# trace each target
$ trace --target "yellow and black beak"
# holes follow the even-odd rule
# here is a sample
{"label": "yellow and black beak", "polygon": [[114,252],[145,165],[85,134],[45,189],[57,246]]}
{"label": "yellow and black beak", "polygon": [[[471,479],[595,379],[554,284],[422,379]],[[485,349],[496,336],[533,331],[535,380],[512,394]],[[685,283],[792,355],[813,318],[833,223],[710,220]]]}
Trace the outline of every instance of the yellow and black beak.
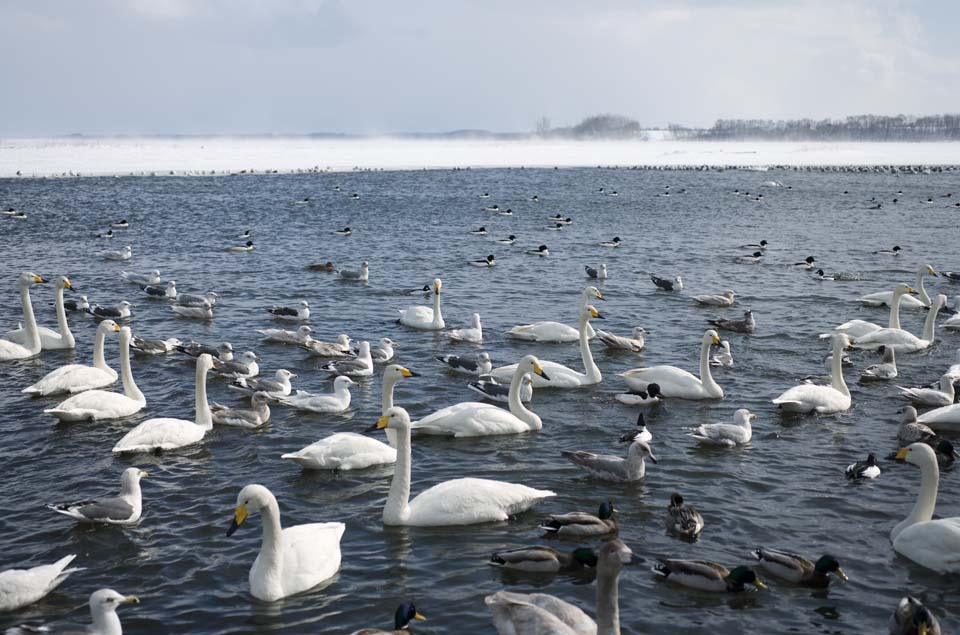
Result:
{"label": "yellow and black beak", "polygon": [[919,294],[918,293],[914,288],[910,287],[908,287],[907,293],[915,295]]}
{"label": "yellow and black beak", "polygon": [[542,377],[548,381],[550,380],[549,376],[546,374],[542,367],[539,363],[535,363],[533,369],[536,374]]}
{"label": "yellow and black beak", "polygon": [[596,319],[605,319],[605,318],[599,311],[592,307],[591,312],[591,316]]}
{"label": "yellow and black beak", "polygon": [[607,301],[605,299],[599,291],[597,291],[595,295],[596,299],[603,301]]}
{"label": "yellow and black beak", "polygon": [[909,453],[909,449],[905,447],[900,449],[895,455],[895,459],[899,461],[905,460],[908,453]]}
{"label": "yellow and black beak", "polygon": [[843,568],[838,567],[835,572],[838,577],[844,581],[848,581],[849,579],[847,575],[842,569]]}
{"label": "yellow and black beak", "polygon": [[400,372],[403,377],[407,378],[420,376],[419,374],[409,370],[405,367],[401,367]]}
{"label": "yellow and black beak", "polygon": [[367,429],[367,432],[371,432],[387,428],[391,417],[388,415],[383,415],[377,419],[376,423],[371,426]]}
{"label": "yellow and black beak", "polygon": [[226,534],[228,538],[234,534],[241,524],[243,524],[247,517],[247,510],[246,505],[241,505],[236,508],[234,518]]}
{"label": "yellow and black beak", "polygon": [[414,616],[414,619],[422,621],[426,621],[426,617],[421,614],[417,611]]}
{"label": "yellow and black beak", "polygon": [[712,344],[715,345],[720,345],[720,339],[718,336],[714,335],[713,337],[712,335]]}
{"label": "yellow and black beak", "polygon": [[38,275],[34,275],[33,279],[34,283],[38,284],[42,283],[46,283],[49,281]]}
{"label": "yellow and black beak", "polygon": [[121,326],[115,323],[113,329],[116,333],[117,332],[121,331]]}

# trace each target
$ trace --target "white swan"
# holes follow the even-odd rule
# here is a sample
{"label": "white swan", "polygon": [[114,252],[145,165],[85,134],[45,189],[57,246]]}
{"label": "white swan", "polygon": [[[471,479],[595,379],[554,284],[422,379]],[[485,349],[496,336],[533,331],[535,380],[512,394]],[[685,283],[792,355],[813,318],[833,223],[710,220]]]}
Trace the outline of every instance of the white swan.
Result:
{"label": "white swan", "polygon": [[825,386],[810,384],[802,384],[789,389],[776,398],[772,402],[788,412],[830,414],[845,411],[851,407],[851,398],[849,390],[844,380],[842,369],[843,350],[850,347],[850,340],[844,333],[836,333],[832,337],[831,385]]}
{"label": "white swan", "polygon": [[67,555],[52,564],[38,566],[27,569],[11,569],[0,571],[0,612],[12,611],[37,602],[59,586],[70,574],[81,569],[75,568],[65,568],[75,559],[77,555]]}
{"label": "white swan", "polygon": [[414,306],[399,310],[400,316],[399,323],[409,327],[424,330],[443,330],[445,326],[440,307],[440,299],[442,284],[440,279],[433,280],[433,307]]}
{"label": "white swan", "polygon": [[[55,279],[55,307],[58,324],[58,331],[46,327],[38,326],[37,328],[40,338],[42,350],[62,350],[75,348],[75,338],[69,327],[64,304],[64,289],[73,289],[72,284],[66,276],[60,275]],[[17,329],[7,333],[5,338],[15,343],[25,346],[30,342],[26,330],[22,326]]]}
{"label": "white swan", "polygon": [[244,522],[251,513],[261,513],[263,527],[261,549],[249,572],[250,593],[257,599],[268,602],[274,602],[283,598],[308,591],[334,576],[339,569],[341,561],[340,542],[346,526],[341,522],[314,523],[282,528],[278,503],[274,496],[265,486],[250,483],[239,492],[233,520],[226,534],[230,537]]}
{"label": "white swan", "polygon": [[927,425],[937,431],[942,432],[955,434],[960,433],[960,403],[950,405],[941,407],[924,413],[918,417],[918,421]]}
{"label": "white swan", "polygon": [[129,327],[119,329],[121,376],[124,394],[100,390],[90,390],[74,395],[51,409],[44,410],[45,414],[50,414],[62,421],[80,421],[124,418],[133,415],[145,407],[146,399],[135,383],[131,370],[130,357],[130,342],[133,336]]}
{"label": "white swan", "polygon": [[[296,452],[282,455],[281,458],[292,460],[306,469],[323,469],[344,470],[363,469],[375,465],[390,464],[396,461],[396,430],[386,429],[386,434],[389,445],[365,435],[349,432],[336,433],[307,446]],[[381,414],[386,414],[393,406],[394,386],[403,379],[420,375],[404,367],[392,363],[384,369]]]}
{"label": "white swan", "polygon": [[[903,298],[902,303],[903,308],[914,310],[922,309],[931,305],[931,299],[924,287],[924,277],[927,275],[938,277],[936,272],[930,265],[926,265],[918,271],[914,287],[918,290],[918,298],[907,296]],[[857,299],[866,306],[878,307],[891,304],[893,299],[893,292],[888,291],[865,295]]]}
{"label": "white swan", "polygon": [[659,385],[661,394],[667,398],[698,399],[722,399],[725,391],[713,380],[709,362],[711,346],[721,343],[717,332],[711,329],[704,332],[701,343],[700,366],[700,378],[678,367],[665,365],[632,369],[620,374],[631,389],[635,391],[643,391],[651,382]]}
{"label": "white swan", "polygon": [[31,272],[22,272],[18,279],[22,307],[24,314],[24,325],[28,343],[20,344],[0,338],[0,361],[26,359],[38,355],[42,349],[41,342],[29,292],[31,285],[48,282],[43,278]]}
{"label": "white swan", "polygon": [[936,502],[939,480],[939,467],[933,450],[926,443],[914,443],[898,452],[895,458],[918,466],[921,471],[921,485],[919,495],[909,516],[891,531],[890,538],[895,551],[922,566],[940,573],[960,573],[960,517],[932,520]]}
{"label": "white swan", "polygon": [[128,432],[112,449],[112,453],[139,452],[147,452],[161,450],[171,450],[191,445],[202,441],[206,433],[212,429],[212,418],[206,395],[206,374],[213,366],[212,357],[208,354],[202,354],[197,359],[195,385],[195,421],[172,418],[155,418],[144,421]]}
{"label": "white swan", "polygon": [[108,366],[104,357],[104,346],[106,335],[111,332],[120,331],[120,327],[113,320],[104,320],[98,325],[95,335],[94,341],[92,366],[77,364],[69,364],[53,370],[37,382],[21,391],[24,394],[43,396],[64,393],[76,393],[105,387],[114,383],[118,377],[117,372]]}
{"label": "white swan", "polygon": [[858,349],[873,350],[883,346],[893,349],[897,353],[911,353],[929,348],[935,341],[935,321],[939,312],[945,305],[947,299],[945,295],[941,294],[934,299],[925,320],[921,338],[903,329],[888,328],[876,330],[853,340],[853,346]]}
{"label": "white swan", "polygon": [[[579,340],[579,330],[562,323],[551,321],[541,321],[530,324],[514,326],[504,335],[509,338],[531,341],[558,343],[574,342]],[[605,300],[600,292],[595,286],[588,286],[582,291],[578,303],[578,314],[594,299]],[[596,334],[592,326],[588,325],[587,330],[588,338],[593,338]]]}
{"label": "white swan", "polygon": [[334,382],[333,394],[318,395],[298,389],[295,394],[277,398],[278,403],[296,408],[296,409],[319,413],[340,413],[349,409],[351,400],[350,386],[356,384],[348,376],[337,376]]}
{"label": "white swan", "polygon": [[488,403],[476,402],[463,402],[439,410],[411,424],[411,430],[422,434],[461,437],[473,437],[523,433],[542,429],[542,422],[539,416],[525,407],[520,398],[520,391],[524,376],[528,373],[545,377],[549,379],[535,356],[527,355],[517,364],[510,385],[508,400],[509,410]]}
{"label": "white swan", "polygon": [[479,313],[473,313],[471,317],[471,324],[470,328],[456,329],[452,329],[446,333],[451,340],[462,341],[480,344],[483,338],[481,322]]}
{"label": "white swan", "polygon": [[[901,329],[900,316],[900,310],[902,299],[906,294],[914,292],[914,289],[908,285],[899,282],[894,289],[890,306],[890,311],[888,324],[888,328],[895,329]],[[855,319],[846,322],[834,328],[833,331],[846,333],[849,337],[854,338],[860,337],[868,333],[884,328],[879,325],[868,321]]]}
{"label": "white swan", "polygon": [[[581,358],[585,368],[585,373],[581,373],[559,363],[547,361],[539,362],[544,372],[534,374],[534,388],[575,388],[599,384],[602,380],[602,373],[593,358],[589,343],[588,325],[591,318],[604,318],[593,306],[589,305],[581,309],[579,334]],[[518,365],[512,364],[494,369],[489,374],[498,381],[502,382],[513,381]]]}
{"label": "white swan", "polygon": [[460,478],[434,485],[410,500],[411,462],[410,416],[403,408],[393,407],[377,421],[375,429],[392,429],[397,431],[397,459],[388,497],[383,512],[384,525],[425,526],[464,525],[507,520],[511,516],[527,510],[543,499],[554,496],[554,492],[501,481],[473,478]]}

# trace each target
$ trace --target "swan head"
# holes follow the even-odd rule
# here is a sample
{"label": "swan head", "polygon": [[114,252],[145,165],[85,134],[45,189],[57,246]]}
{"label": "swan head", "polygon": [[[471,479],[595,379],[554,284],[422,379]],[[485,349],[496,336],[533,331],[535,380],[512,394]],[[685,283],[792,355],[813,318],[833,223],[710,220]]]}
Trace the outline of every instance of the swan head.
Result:
{"label": "swan head", "polygon": [[588,305],[581,310],[580,315],[581,320],[600,319],[606,319],[596,308],[591,305]]}
{"label": "swan head", "polygon": [[121,327],[117,323],[112,320],[103,320],[98,326],[97,330],[102,332],[105,334],[111,332],[121,332]]}
{"label": "swan head", "polygon": [[909,285],[904,283],[898,283],[894,289],[894,295],[917,294],[916,290]]}
{"label": "swan head", "polygon": [[70,280],[64,275],[58,275],[55,280],[55,287],[59,289],[65,289],[73,291],[73,286]]}
{"label": "swan head", "polygon": [[582,299],[585,301],[592,299],[597,299],[605,302],[605,299],[600,291],[594,286],[589,286],[584,289],[581,295]]}
{"label": "swan head", "polygon": [[21,286],[31,286],[35,284],[46,283],[49,281],[34,273],[30,272],[22,272],[19,277],[19,282]]}
{"label": "swan head", "polygon": [[337,391],[348,389],[348,387],[356,383],[347,376],[338,376],[334,382],[334,390]]}
{"label": "swan head", "polygon": [[438,278],[433,280],[432,286],[433,290],[436,295],[440,295],[442,287],[442,281]]}
{"label": "swan head", "polygon": [[100,589],[91,594],[89,601],[89,608],[95,622],[100,621],[107,615],[114,613],[119,606],[126,604],[138,604],[140,601],[137,596],[125,596],[112,589]]}
{"label": "swan head", "polygon": [[625,566],[633,563],[637,561],[631,549],[623,542],[619,539],[615,539],[605,543],[598,551],[597,558],[597,569],[608,574],[616,574]]}
{"label": "swan head", "polygon": [[853,349],[852,343],[848,335],[844,333],[835,333],[832,337],[833,343],[835,347],[839,347],[841,350],[846,349]]}
{"label": "swan head", "polygon": [[409,625],[412,620],[426,620],[426,617],[420,614],[413,603],[403,603],[396,609],[394,617],[394,623],[396,631],[407,631]]}
{"label": "swan head", "polygon": [[939,277],[935,269],[928,264],[921,270],[921,273],[935,277]]}
{"label": "swan head", "polygon": [[720,339],[717,331],[712,329],[708,329],[704,334],[702,339],[703,343],[708,343],[714,345],[720,345]]}
{"label": "swan head", "polygon": [[389,364],[384,371],[384,380],[391,380],[395,382],[407,378],[420,376],[419,374],[414,372],[399,364]]}
{"label": "swan head", "polygon": [[757,414],[752,412],[747,409],[738,409],[734,415],[734,419],[736,423],[740,425],[744,425],[758,418]]}
{"label": "swan head", "polygon": [[255,513],[259,512],[265,507],[276,504],[276,500],[273,494],[264,486],[257,484],[251,484],[244,487],[238,495],[233,521],[227,531],[227,537],[231,536],[246,520],[249,515]]}
{"label": "swan head", "polygon": [[130,327],[126,326],[119,329],[119,337],[121,347],[128,345],[132,338],[132,331]]}
{"label": "swan head", "polygon": [[926,444],[918,442],[900,449],[895,456],[896,460],[914,464],[922,468],[930,465],[937,466],[936,458],[932,448]]}
{"label": "swan head", "polygon": [[938,294],[932,303],[930,309],[939,311],[941,309],[947,306],[947,296],[944,294]]}
{"label": "swan head", "polygon": [[205,353],[198,356],[197,361],[197,369],[205,372],[211,370],[214,366],[213,359],[210,354]]}
{"label": "swan head", "polygon": [[409,430],[411,423],[409,415],[404,408],[395,406],[389,409],[384,415],[379,418],[376,423],[370,430],[392,429],[397,430]]}
{"label": "swan head", "polygon": [[148,473],[136,467],[130,467],[125,469],[121,475],[121,488],[122,492],[130,492],[135,486],[139,484],[140,479],[148,477]]}
{"label": "swan head", "polygon": [[538,375],[549,381],[550,379],[543,369],[537,357],[532,355],[528,355],[523,357],[518,364],[518,370],[523,372]]}

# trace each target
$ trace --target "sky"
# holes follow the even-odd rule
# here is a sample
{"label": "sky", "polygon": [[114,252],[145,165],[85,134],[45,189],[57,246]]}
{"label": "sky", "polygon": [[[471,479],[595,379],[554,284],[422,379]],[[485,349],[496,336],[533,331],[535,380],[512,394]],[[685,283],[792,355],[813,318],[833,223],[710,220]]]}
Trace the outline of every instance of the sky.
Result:
{"label": "sky", "polygon": [[651,127],[675,123],[707,127],[718,118],[821,118],[860,114],[929,114],[960,111],[960,3],[955,0],[673,0],[511,0],[0,0],[0,137],[136,134],[294,134],[316,132],[375,134],[481,129],[509,132],[531,131],[542,116],[556,126],[571,125],[592,114],[616,112]]}

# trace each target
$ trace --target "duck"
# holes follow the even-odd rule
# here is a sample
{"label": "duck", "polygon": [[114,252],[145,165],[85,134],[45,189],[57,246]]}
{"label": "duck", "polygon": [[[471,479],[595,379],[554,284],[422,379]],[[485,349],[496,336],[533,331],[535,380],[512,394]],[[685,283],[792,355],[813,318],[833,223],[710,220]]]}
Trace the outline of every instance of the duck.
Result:
{"label": "duck", "polygon": [[407,602],[398,606],[394,615],[394,630],[386,630],[378,628],[364,628],[353,632],[351,635],[409,635],[411,622],[414,620],[426,620],[426,618],[418,612],[414,604]]}
{"label": "duck", "polygon": [[129,229],[129,223],[126,219],[122,219],[119,221],[111,223],[111,227],[115,229]]}
{"label": "duck", "polygon": [[905,406],[902,411],[902,416],[897,433],[897,442],[901,448],[917,442],[925,443],[935,450],[939,463],[948,464],[960,457],[950,442],[937,435],[932,428],[918,421],[917,410],[912,406]]}
{"label": "duck", "polygon": [[878,478],[882,474],[874,453],[869,453],[865,461],[858,461],[846,467],[845,474],[848,480],[870,480]]}
{"label": "duck", "polygon": [[76,557],[74,553],[61,558],[52,564],[41,565],[26,569],[9,569],[0,571],[0,612],[7,612],[14,611],[37,602],[49,594],[61,584],[72,574],[83,569],[79,568],[67,568]]}
{"label": "duck", "polygon": [[621,403],[632,406],[636,405],[645,406],[659,404],[664,400],[658,383],[651,383],[646,386],[646,389],[641,391],[616,394],[615,399]]}
{"label": "duck", "polygon": [[213,424],[250,428],[257,428],[269,422],[271,412],[269,406],[269,401],[273,396],[263,390],[252,393],[251,400],[251,408],[249,409],[227,407],[215,402],[210,405],[211,416]]}
{"label": "duck", "polygon": [[768,248],[768,242],[764,239],[759,241],[759,243],[752,243],[739,246],[742,248],[752,249],[764,251]]}
{"label": "duck", "polygon": [[368,261],[363,261],[358,270],[341,269],[335,270],[335,273],[340,280],[359,282],[369,282],[369,265]]}
{"label": "duck", "polygon": [[140,480],[147,477],[148,473],[136,467],[128,467],[121,473],[121,489],[118,496],[98,499],[89,499],[74,503],[53,505],[47,505],[51,510],[64,515],[84,524],[133,525],[140,521],[142,514],[142,496]]}
{"label": "duck", "polygon": [[909,516],[897,525],[891,532],[890,537],[894,551],[922,566],[941,574],[955,574],[960,572],[960,517],[933,519],[939,481],[939,467],[933,450],[925,443],[914,443],[899,450],[895,459],[919,466],[921,473],[921,486],[919,495]]}
{"label": "duck", "polygon": [[485,227],[481,226],[481,227],[470,231],[469,233],[473,235],[487,235],[487,231]]}
{"label": "duck", "polygon": [[302,344],[308,341],[311,337],[312,330],[310,326],[306,325],[302,325],[295,331],[284,329],[259,329],[256,331],[262,335],[264,341],[288,344]]}
{"label": "duck", "polygon": [[556,223],[552,226],[545,227],[547,228],[545,229],[556,231],[562,231],[564,228],[564,224],[560,223]]}
{"label": "duck", "polygon": [[120,332],[120,326],[111,320],[104,320],[98,326],[94,337],[93,358],[92,365],[70,364],[58,368],[45,375],[41,380],[22,390],[22,394],[41,396],[46,396],[67,393],[77,393],[94,389],[103,388],[112,384],[117,380],[119,374],[106,363],[104,355],[104,345],[106,337],[110,332]]}
{"label": "duck", "polygon": [[503,216],[513,216],[513,212],[511,208],[504,209],[502,209],[497,212],[498,215]]}
{"label": "duck", "polygon": [[706,445],[728,447],[734,447],[745,445],[752,440],[752,427],[751,422],[759,416],[742,407],[734,413],[734,420],[732,424],[723,422],[710,424],[703,424],[692,429],[687,435],[693,438],[701,444]]}
{"label": "duck", "polygon": [[253,240],[248,240],[242,245],[236,245],[227,247],[226,251],[234,253],[238,253],[251,252],[255,250],[255,246]]}
{"label": "duck", "polygon": [[658,463],[647,441],[643,439],[644,432],[649,433],[643,426],[640,431],[632,431],[620,436],[619,443],[630,443],[626,458],[613,455],[600,455],[589,452],[579,451],[561,451],[560,455],[595,478],[606,481],[621,482],[630,482],[642,479],[645,475],[645,459],[649,458],[653,463]]}
{"label": "duck", "polygon": [[707,322],[717,329],[748,334],[753,334],[756,330],[756,323],[752,310],[746,310],[743,315],[743,319],[739,320],[726,318],[708,319]]}
{"label": "duck", "polygon": [[711,345],[720,343],[716,330],[706,330],[701,341],[700,378],[687,371],[673,366],[658,366],[632,369],[620,374],[631,389],[635,391],[642,391],[651,383],[657,383],[663,396],[667,398],[676,398],[697,400],[704,399],[723,399],[724,391],[714,380],[710,371],[709,358]]}
{"label": "duck", "polygon": [[626,350],[638,353],[643,351],[645,344],[644,336],[648,333],[643,327],[637,326],[632,329],[630,337],[619,336],[604,330],[596,330],[596,336],[608,349],[615,350]]}
{"label": "duck", "polygon": [[707,306],[729,307],[734,305],[736,300],[736,293],[732,290],[727,290],[717,294],[709,294],[693,296],[693,301],[697,304]]}
{"label": "duck", "polygon": [[110,229],[105,232],[97,233],[95,238],[106,239],[110,239],[114,238],[114,233],[112,229]]}
{"label": "duck", "polygon": [[621,237],[617,236],[612,239],[608,241],[600,241],[598,244],[599,246],[611,248],[619,248],[622,243],[620,238]]}
{"label": "duck", "polygon": [[176,280],[170,280],[164,285],[141,285],[140,289],[148,298],[177,300],[177,295]]}
{"label": "duck", "polygon": [[704,529],[704,521],[701,515],[695,508],[686,504],[681,494],[674,492],[671,496],[666,515],[666,527],[668,532],[677,536],[690,540],[696,540]]}
{"label": "duck", "polygon": [[727,368],[733,367],[734,363],[734,360],[732,355],[730,342],[726,340],[722,340],[720,343],[721,351],[711,357],[709,362],[710,366],[715,366]]}
{"label": "duck", "polygon": [[476,267],[487,267],[487,268],[495,266],[496,262],[495,256],[491,254],[484,259],[474,260],[469,261],[469,264]]}
{"label": "duck", "polygon": [[[70,280],[64,275],[59,275],[54,279],[55,297],[55,309],[57,317],[58,326],[57,330],[39,326],[37,328],[41,344],[41,350],[69,350],[75,348],[75,338],[69,327],[64,300],[64,290],[73,290],[73,286]],[[25,328],[19,327],[18,329],[8,332],[5,336],[6,340],[25,346],[30,342]]]}
{"label": "duck", "polygon": [[890,249],[883,249],[872,252],[874,254],[872,255],[898,256],[902,255],[902,249],[899,245],[895,245]]}
{"label": "duck", "polygon": [[719,564],[704,560],[690,560],[666,559],[655,565],[653,571],[665,580],[690,588],[703,591],[736,593],[743,591],[748,584],[760,589],[767,589],[765,585],[752,568],[744,566],[739,566],[731,570]]}
{"label": "duck", "polygon": [[132,334],[130,327],[122,327],[119,332],[121,378],[124,392],[122,394],[103,390],[90,390],[73,395],[53,408],[44,410],[45,414],[51,415],[63,422],[90,421],[109,419],[120,419],[134,415],[146,406],[146,398],[135,383],[132,373],[130,359],[130,345]]}
{"label": "duck", "polygon": [[349,409],[351,401],[351,394],[349,388],[356,383],[347,376],[337,376],[334,380],[333,394],[318,395],[306,391],[298,390],[294,394],[275,398],[279,403],[300,410],[318,413],[342,413]]}
{"label": "duck", "polygon": [[495,242],[502,244],[507,245],[513,245],[517,239],[516,235],[511,234],[504,238],[499,239]]}
{"label": "duck", "polygon": [[529,249],[524,252],[528,255],[534,255],[542,257],[546,257],[550,254],[549,250],[546,245],[541,245],[535,249]]}
{"label": "duck", "polygon": [[[365,435],[351,432],[336,433],[307,446],[296,452],[283,454],[280,458],[294,461],[304,469],[325,470],[353,470],[394,463],[397,457],[397,431],[392,429],[386,429],[387,444]],[[406,378],[418,377],[418,374],[398,364],[391,364],[386,367],[383,374],[383,386],[380,412],[384,414],[394,407],[394,389],[396,384]]]}
{"label": "duck", "polygon": [[314,355],[327,358],[343,358],[352,356],[351,345],[351,338],[345,334],[340,334],[335,342],[327,342],[314,339],[311,339],[300,344],[301,347],[307,350]]}
{"label": "duck", "polygon": [[[491,378],[492,379],[482,379],[468,383],[468,388],[479,394],[485,399],[492,401],[503,403],[508,403],[510,385],[502,384]],[[522,403],[528,403],[532,400],[533,390],[533,378],[528,374],[524,376],[518,395]]]}
{"label": "duck", "polygon": [[670,292],[673,291],[679,292],[683,290],[683,285],[681,276],[675,276],[673,280],[661,278],[651,274],[650,277],[651,281],[661,290]]}
{"label": "duck", "polygon": [[758,567],[773,576],[801,586],[813,588],[826,588],[831,582],[831,573],[844,581],[849,581],[848,577],[841,567],[839,562],[834,556],[827,554],[823,555],[815,562],[797,554],[775,549],[760,547],[753,551],[753,555],[759,562]]}
{"label": "duck", "polygon": [[829,274],[825,273],[823,269],[818,269],[814,272],[813,277],[814,279],[824,281],[833,281],[837,280],[836,274]]}
{"label": "duck", "polygon": [[835,333],[832,338],[831,386],[822,386],[810,384],[802,384],[789,389],[777,397],[771,402],[787,412],[796,413],[804,413],[833,414],[848,410],[851,405],[851,395],[842,375],[842,353],[844,349],[850,347],[850,340],[844,333]]}
{"label": "duck", "polygon": [[881,346],[877,351],[882,357],[882,362],[878,364],[873,364],[863,369],[860,377],[860,381],[885,380],[895,379],[898,375],[894,349]]}
{"label": "duck", "polygon": [[132,247],[128,245],[118,250],[105,250],[97,253],[100,257],[106,260],[117,261],[121,261],[130,260],[132,257]]}
{"label": "duck", "polygon": [[[890,305],[890,312],[888,322],[888,328],[893,329],[901,329],[900,316],[900,310],[902,299],[907,294],[915,292],[913,288],[906,284],[902,283],[898,283],[895,287],[892,293]],[[833,331],[846,333],[849,337],[854,338],[860,337],[868,333],[882,329],[883,327],[874,323],[858,319],[854,319],[846,322],[834,328]]]}
{"label": "duck", "polygon": [[242,233],[234,236],[235,239],[239,239],[244,240],[253,238],[254,232],[248,229]]}
{"label": "duck", "polygon": [[914,597],[907,595],[900,600],[896,609],[889,619],[888,624],[888,635],[941,635],[942,631],[939,622],[930,610]]}
{"label": "duck", "polygon": [[383,513],[383,524],[390,526],[441,526],[466,525],[507,520],[512,516],[526,511],[544,499],[556,496],[554,491],[536,489],[523,485],[494,480],[473,478],[460,478],[442,482],[429,488],[410,500],[411,456],[410,417],[405,409],[395,406],[377,421],[374,429],[392,429],[397,431],[397,460],[389,493]]}
{"label": "duck", "polygon": [[935,408],[954,404],[955,395],[954,382],[960,379],[952,374],[944,374],[940,379],[939,386],[939,390],[931,388],[919,387],[921,388],[905,388],[900,386],[896,386],[901,396],[917,406]]}
{"label": "duck", "polygon": [[195,421],[173,418],[153,418],[145,420],[124,435],[111,449],[114,454],[145,452],[157,452],[174,450],[200,443],[212,428],[212,415],[207,401],[206,384],[207,373],[213,368],[213,358],[207,353],[197,356],[195,383]]}
{"label": "duck", "polygon": [[[918,310],[926,307],[930,307],[932,301],[924,286],[924,279],[927,275],[938,277],[936,270],[930,265],[924,265],[917,273],[916,280],[913,288],[917,289],[918,297],[904,296],[901,300],[901,308],[912,310]],[[865,306],[877,307],[891,305],[893,300],[893,292],[888,291],[869,294],[859,298],[856,300]]]}
{"label": "duck", "polygon": [[[594,359],[590,348],[587,327],[590,319],[604,319],[597,309],[590,304],[580,309],[579,335],[581,359],[585,369],[583,373],[558,363],[548,361],[540,362],[545,372],[536,374],[534,378],[534,386],[538,388],[553,388],[570,389],[599,384],[602,380],[602,374]],[[489,374],[495,379],[504,382],[516,372],[517,364],[513,364],[493,369]]]}
{"label": "duck", "polygon": [[498,551],[493,553],[489,561],[490,565],[500,568],[516,571],[543,573],[572,572],[597,567],[597,555],[593,549],[581,547],[576,549],[569,553],[563,553],[551,547],[536,545]]}
{"label": "duck", "polygon": [[482,327],[479,313],[473,313],[471,316],[471,325],[469,328],[457,329],[451,329],[445,333],[452,341],[460,341],[478,344],[482,343],[483,339]]}
{"label": "duck", "polygon": [[539,525],[539,529],[543,531],[548,535],[579,539],[601,537],[619,533],[618,523],[613,515],[619,511],[611,501],[604,501],[599,506],[597,515],[581,512],[574,512],[550,515]]}
{"label": "duck", "polygon": [[332,261],[327,261],[324,263],[317,263],[308,265],[307,269],[311,271],[318,271],[323,272],[332,273],[336,271],[336,267]]}
{"label": "duck", "polygon": [[360,343],[357,358],[339,359],[328,362],[318,367],[321,370],[338,375],[353,377],[368,377],[373,375],[373,362],[370,350],[370,345],[368,341],[364,341]]}
{"label": "duck", "polygon": [[532,355],[527,355],[518,363],[510,385],[508,400],[509,411],[497,406],[480,402],[462,402],[436,411],[410,424],[410,431],[420,434],[447,436],[458,438],[488,436],[523,433],[542,429],[542,421],[539,416],[525,407],[519,397],[520,386],[526,374],[545,376],[546,375],[537,358]]}
{"label": "duck", "polygon": [[[508,338],[532,341],[556,343],[565,343],[579,341],[580,333],[579,329],[571,327],[562,323],[551,321],[541,321],[530,324],[514,326],[505,334]],[[587,286],[581,293],[578,303],[578,314],[594,299],[605,301],[604,297],[596,286]],[[597,334],[588,324],[588,337],[592,338]]]}
{"label": "duck", "polygon": [[584,267],[587,277],[594,279],[604,280],[608,279],[608,274],[607,267],[605,263],[601,263],[598,269],[585,265]]}
{"label": "duck", "polygon": [[29,291],[33,285],[47,283],[47,280],[31,272],[22,272],[18,278],[18,283],[22,307],[24,315],[24,327],[28,343],[21,344],[5,339],[0,339],[0,361],[27,359],[38,355],[42,349],[42,345]]}
{"label": "duck", "polygon": [[162,282],[161,275],[159,270],[153,270],[145,273],[126,271],[121,271],[120,275],[122,279],[129,283],[139,286],[160,285]]}
{"label": "duck", "polygon": [[276,305],[266,310],[269,314],[278,319],[293,321],[305,321],[309,319],[310,315],[309,303],[305,300],[301,300],[296,306],[280,306]]}
{"label": "duck", "polygon": [[930,348],[935,340],[935,328],[936,318],[939,312],[945,305],[947,299],[945,295],[941,294],[935,298],[925,319],[922,336],[918,337],[903,329],[891,328],[885,328],[870,332],[853,340],[853,347],[860,349],[869,350],[876,349],[882,345],[892,349],[897,353],[909,353],[916,352]]}
{"label": "duck", "polygon": [[735,262],[745,264],[756,264],[760,263],[762,259],[764,254],[760,251],[756,251],[751,254],[738,256],[734,260]]}
{"label": "duck", "polygon": [[306,592],[333,577],[340,568],[341,559],[340,543],[346,527],[342,522],[313,523],[282,528],[278,502],[270,490],[260,484],[248,484],[237,495],[237,503],[232,522],[225,535],[231,537],[250,515],[260,513],[263,523],[263,533],[260,551],[249,572],[249,582],[251,595],[264,602],[275,602],[284,598]]}
{"label": "duck", "polygon": [[413,328],[421,330],[443,330],[446,326],[441,312],[440,301],[441,297],[442,281],[438,278],[433,281],[433,307],[414,306],[399,310],[400,315],[398,323]]}
{"label": "duck", "polygon": [[598,548],[597,561],[596,622],[577,607],[553,596],[538,593],[524,594],[501,591],[485,597],[484,601],[492,613],[494,624],[499,635],[514,635],[520,633],[538,633],[556,635],[578,635],[582,634],[617,635],[620,631],[618,578],[623,567],[636,562],[633,553],[627,545],[616,538]]}
{"label": "duck", "polygon": [[134,336],[131,342],[131,347],[135,354],[148,355],[162,355],[176,350],[176,346],[180,346],[184,343],[177,338],[169,338],[162,340],[157,339],[149,340]]}
{"label": "duck", "polygon": [[808,270],[813,270],[815,267],[816,260],[813,256],[809,256],[803,260],[805,261],[795,263],[794,262],[792,266],[796,268]]}

